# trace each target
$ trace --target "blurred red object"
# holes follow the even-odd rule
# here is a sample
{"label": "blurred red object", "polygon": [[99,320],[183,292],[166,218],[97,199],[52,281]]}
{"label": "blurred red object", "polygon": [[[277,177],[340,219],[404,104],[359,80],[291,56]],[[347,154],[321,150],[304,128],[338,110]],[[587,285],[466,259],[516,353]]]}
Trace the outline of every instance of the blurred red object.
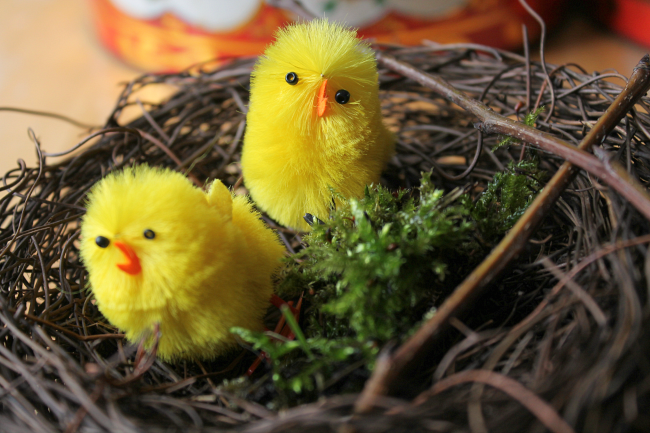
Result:
{"label": "blurred red object", "polygon": [[613,30],[637,42],[650,47],[650,1],[638,0],[608,0],[601,1],[598,12],[600,20]]}
{"label": "blurred red object", "polygon": [[[273,39],[273,34],[277,28],[295,20],[297,16],[290,11],[277,8],[262,0],[89,0],[97,32],[102,43],[119,58],[132,65],[148,71],[177,71],[193,64],[213,59],[260,54]],[[359,35],[379,42],[409,45],[419,45],[425,38],[440,43],[478,43],[504,49],[518,49],[522,42],[521,24],[527,24],[532,41],[539,36],[539,26],[516,0],[300,0],[303,9],[316,16],[325,16],[358,28]],[[528,4],[551,26],[562,16],[566,0],[527,0]]]}

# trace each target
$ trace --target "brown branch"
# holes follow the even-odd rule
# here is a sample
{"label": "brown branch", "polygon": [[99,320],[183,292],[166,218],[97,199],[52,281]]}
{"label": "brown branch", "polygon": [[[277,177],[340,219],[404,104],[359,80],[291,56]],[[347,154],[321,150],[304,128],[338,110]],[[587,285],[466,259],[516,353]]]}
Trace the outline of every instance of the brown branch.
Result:
{"label": "brown branch", "polygon": [[377,364],[384,362],[389,364],[382,368],[377,367],[356,403],[356,412],[370,411],[375,396],[402,393],[410,395],[418,387],[411,372],[434,353],[436,338],[442,335],[449,324],[449,319],[468,307],[481,291],[488,286],[523,248],[538,225],[577,173],[571,163],[575,164],[606,181],[639,210],[650,219],[650,201],[646,191],[621,170],[613,170],[586,151],[603,139],[650,88],[650,56],[644,56],[635,69],[626,87],[583,140],[578,149],[552,136],[496,114],[483,104],[468,97],[440,78],[422,72],[391,57],[378,53],[378,59],[381,64],[432,89],[478,117],[483,122],[485,130],[507,134],[538,146],[567,160],[539,194],[517,223],[484,261],[468,276],[442,304],[435,315],[430,319],[393,354],[379,359]]}

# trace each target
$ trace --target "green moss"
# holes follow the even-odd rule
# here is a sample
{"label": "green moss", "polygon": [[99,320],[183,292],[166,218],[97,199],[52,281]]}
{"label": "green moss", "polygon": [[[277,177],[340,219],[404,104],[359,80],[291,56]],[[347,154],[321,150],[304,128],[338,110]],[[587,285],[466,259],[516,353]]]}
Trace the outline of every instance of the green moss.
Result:
{"label": "green moss", "polygon": [[477,223],[478,229],[484,240],[490,243],[496,242],[504,232],[510,229],[533,201],[535,196],[542,186],[541,182],[545,177],[545,173],[539,170],[536,159],[529,161],[523,161],[516,164],[511,162],[504,172],[496,173],[494,177],[476,203],[471,212],[472,217]]}
{"label": "green moss", "polygon": [[336,335],[353,335],[360,341],[374,340],[382,343],[409,332],[414,323],[414,315],[417,320],[433,305],[433,300],[439,296],[441,282],[445,279],[450,254],[456,255],[469,242],[472,225],[468,217],[469,213],[463,204],[443,199],[442,191],[433,189],[428,176],[424,176],[419,198],[404,191],[393,193],[381,187],[368,189],[362,200],[351,200],[326,223],[315,227],[307,240],[309,246],[304,252],[308,265],[320,273],[319,278],[325,283],[326,292],[322,293],[320,311],[344,322],[343,330],[330,329]]}
{"label": "green moss", "polygon": [[300,327],[286,316],[297,339],[290,340],[278,335],[233,329],[244,341],[269,355],[276,397],[271,404],[276,407],[312,401],[322,394],[359,391],[372,368],[379,349],[389,342],[401,343],[425,320],[435,314],[436,307],[483,258],[487,250],[476,239],[496,240],[513,225],[529,204],[540,186],[537,179],[541,176],[534,161],[509,166],[505,173],[498,173],[480,197],[474,201],[460,189],[446,194],[432,186],[429,174],[423,174],[420,189],[392,191],[380,186],[367,187],[362,199],[343,200],[327,221],[315,221],[311,233],[304,238],[306,248],[288,258],[277,291],[285,299],[304,298]]}
{"label": "green moss", "polygon": [[429,175],[424,175],[421,187],[416,191],[403,190],[392,192],[382,187],[367,187],[363,198],[346,201],[327,221],[314,223],[312,232],[305,238],[306,248],[289,259],[278,291],[283,297],[294,298],[303,294],[302,329],[294,325],[296,340],[288,341],[266,333],[255,333],[240,329],[233,330],[244,340],[252,343],[255,349],[265,351],[270,357],[273,370],[272,376],[278,390],[304,394],[323,392],[332,379],[332,375],[343,367],[356,363],[363,369],[370,370],[380,347],[390,340],[402,340],[411,333],[426,314],[430,314],[443,293],[454,287],[453,281],[448,284],[450,265],[458,280],[459,269],[471,269],[468,257],[476,248],[472,235],[475,226],[470,217],[469,201],[460,190],[447,195],[433,187]]}

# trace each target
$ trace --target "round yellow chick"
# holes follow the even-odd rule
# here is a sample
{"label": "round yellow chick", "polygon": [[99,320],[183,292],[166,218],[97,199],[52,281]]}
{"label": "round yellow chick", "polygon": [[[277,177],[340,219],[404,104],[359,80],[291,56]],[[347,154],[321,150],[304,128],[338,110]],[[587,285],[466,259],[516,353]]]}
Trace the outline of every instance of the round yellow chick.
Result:
{"label": "round yellow chick", "polygon": [[330,187],[345,197],[361,197],[366,185],[378,182],[382,171],[394,152],[395,137],[383,125],[378,94],[378,74],[373,52],[367,43],[356,37],[357,32],[322,19],[291,25],[278,31],[275,43],[269,46],[254,68],[252,75],[249,109],[241,162],[244,181],[255,203],[271,217],[283,225],[305,230],[310,229],[302,217],[307,213],[326,220],[333,202]]}
{"label": "round yellow chick", "polygon": [[82,221],[80,255],[89,273],[90,288],[97,301],[98,308],[111,323],[124,331],[128,340],[137,341],[152,331],[156,323],[160,324],[159,358],[170,361],[181,359],[211,359],[229,350],[236,342],[228,328],[237,326],[255,330],[263,329],[262,321],[273,293],[271,277],[280,264],[285,249],[277,237],[263,222],[245,197],[233,197],[228,189],[218,180],[212,182],[207,193],[195,187],[181,174],[167,169],[153,168],[144,165],[109,174],[95,185],[89,193],[86,214]]}

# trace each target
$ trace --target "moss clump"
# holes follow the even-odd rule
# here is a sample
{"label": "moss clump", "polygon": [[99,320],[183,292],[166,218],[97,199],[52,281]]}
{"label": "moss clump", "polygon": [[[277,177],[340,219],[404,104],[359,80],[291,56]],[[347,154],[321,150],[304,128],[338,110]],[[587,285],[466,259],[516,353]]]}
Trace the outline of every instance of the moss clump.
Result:
{"label": "moss clump", "polygon": [[477,223],[477,229],[488,243],[496,242],[504,232],[512,228],[534,199],[537,193],[542,187],[542,181],[545,177],[545,173],[539,170],[536,160],[521,161],[516,164],[511,162],[505,171],[497,173],[481,195],[471,211],[471,216]]}
{"label": "moss clump", "polygon": [[322,283],[318,301],[320,305],[319,312],[336,319],[340,326],[327,329],[315,321],[310,322],[307,329],[318,334],[338,337],[353,335],[359,341],[376,341],[381,343],[408,333],[416,321],[434,305],[434,299],[439,298],[451,259],[466,256],[473,246],[470,236],[473,228],[467,207],[458,194],[444,197],[442,191],[433,189],[428,176],[424,176],[418,198],[404,190],[393,193],[381,187],[368,188],[362,200],[351,200],[326,223],[316,226],[307,240],[309,247],[304,250],[305,265],[318,273],[318,278]]}
{"label": "moss clump", "polygon": [[486,251],[476,239],[496,238],[510,228],[529,204],[538,185],[533,176],[519,174],[523,171],[538,173],[533,162],[510,166],[506,172],[499,173],[475,203],[462,189],[445,194],[432,185],[429,174],[423,174],[420,189],[392,191],[380,186],[368,187],[361,199],[342,200],[343,206],[333,211],[328,221],[315,221],[311,233],[304,238],[307,247],[288,259],[278,291],[285,298],[304,297],[300,327],[285,314],[297,339],[291,341],[278,335],[233,329],[242,339],[268,354],[272,368],[272,380],[280,398],[271,403],[275,407],[313,401],[319,395],[359,390],[370,372],[379,349],[389,341],[400,343],[416,329],[422,321],[434,314],[437,305],[482,259]]}
{"label": "moss clump", "polygon": [[[433,312],[438,298],[454,287],[454,280],[463,275],[480,256],[468,260],[477,247],[472,237],[475,225],[470,218],[471,201],[459,190],[446,195],[434,188],[428,175],[424,175],[419,191],[403,190],[392,192],[381,186],[367,188],[363,198],[345,201],[343,206],[333,212],[329,220],[315,223],[312,232],[305,238],[306,248],[290,259],[278,291],[286,297],[304,296],[305,301],[302,316],[302,329],[295,326],[296,341],[287,341],[279,336],[236,329],[235,333],[269,355],[273,369],[273,378],[278,390],[287,390],[307,396],[311,391],[322,393],[331,385],[334,373],[352,364],[366,370],[360,374],[357,386],[361,386],[380,347],[390,340],[403,340],[425,316]],[[456,278],[445,285],[452,271]]]}

